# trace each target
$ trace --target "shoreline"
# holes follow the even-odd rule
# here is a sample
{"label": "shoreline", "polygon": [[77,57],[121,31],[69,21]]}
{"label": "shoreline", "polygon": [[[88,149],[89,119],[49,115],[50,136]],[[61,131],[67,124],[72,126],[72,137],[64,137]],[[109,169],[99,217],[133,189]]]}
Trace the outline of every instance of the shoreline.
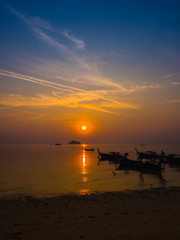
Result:
{"label": "shoreline", "polygon": [[92,196],[93,197],[107,195],[105,194],[112,195],[126,195],[131,194],[151,192],[151,193],[164,192],[180,191],[180,186],[155,187],[151,186],[151,187],[139,189],[132,189],[109,191],[99,191],[81,192],[83,193],[77,192],[78,193],[74,192],[65,193],[54,195],[56,194],[50,195],[38,196],[31,194],[12,194],[1,196],[0,197],[0,202],[3,201],[14,200],[12,201],[21,200],[25,200],[29,198],[30,199],[39,200],[60,199],[65,197],[66,198],[76,197],[79,198],[87,197],[87,198]]}
{"label": "shoreline", "polygon": [[0,239],[46,239],[50,240],[61,239],[94,239],[94,240],[126,239],[180,239],[180,234],[179,230],[180,226],[180,187],[172,187],[166,188],[153,188],[149,189],[99,193],[87,194],[67,194],[55,197],[47,198],[34,198],[31,196],[24,196],[8,199],[0,198]]}

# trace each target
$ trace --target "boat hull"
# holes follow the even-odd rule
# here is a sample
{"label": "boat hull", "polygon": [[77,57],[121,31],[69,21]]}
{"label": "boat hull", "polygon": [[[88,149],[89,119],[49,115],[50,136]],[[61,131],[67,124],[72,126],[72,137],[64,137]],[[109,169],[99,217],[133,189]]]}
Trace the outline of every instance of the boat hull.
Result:
{"label": "boat hull", "polygon": [[126,159],[127,160],[120,160],[119,165],[117,168],[117,170],[127,169],[128,170],[132,170],[149,171],[159,171],[163,170],[163,169],[160,163],[156,163],[155,165],[155,163],[147,162],[138,161]]}

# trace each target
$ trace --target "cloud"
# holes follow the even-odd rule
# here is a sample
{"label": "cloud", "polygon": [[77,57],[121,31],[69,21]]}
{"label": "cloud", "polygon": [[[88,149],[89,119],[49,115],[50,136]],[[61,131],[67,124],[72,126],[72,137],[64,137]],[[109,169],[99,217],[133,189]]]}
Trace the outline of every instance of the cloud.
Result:
{"label": "cloud", "polygon": [[[52,92],[52,95],[36,94],[36,95],[32,97],[28,97],[18,94],[7,94],[5,95],[1,94],[0,97],[0,104],[5,107],[3,108],[5,109],[8,107],[31,107],[38,107],[46,106],[44,107],[55,106],[64,106],[72,108],[81,108],[94,110],[102,112],[114,114],[118,114],[118,112],[116,112],[109,110],[105,104],[100,102],[97,102],[96,99],[91,96],[86,95],[88,94],[82,93],[66,94],[66,96],[60,92]],[[130,107],[132,106],[123,104],[119,106],[118,107],[121,108],[125,108]],[[93,104],[93,101],[96,101],[96,104]],[[114,107],[115,109],[115,105],[114,103]],[[112,109],[112,104],[111,107]],[[116,108],[117,109],[117,105]]]}
{"label": "cloud", "polygon": [[[104,89],[109,89],[109,91],[113,90],[117,92],[127,94],[151,88],[151,89],[161,87],[158,85],[153,85],[133,86],[128,88],[124,86],[121,83],[113,81],[111,78],[104,77],[98,68],[101,64],[101,60],[96,56],[96,58],[88,56],[80,56],[76,53],[69,47],[65,43],[63,44],[50,35],[50,32],[56,32],[63,36],[67,39],[74,43],[78,49],[85,49],[85,42],[82,40],[71,36],[68,31],[63,31],[55,29],[49,22],[38,17],[28,17],[17,11],[11,8],[12,13],[21,19],[35,34],[35,36],[39,38],[46,43],[60,52],[62,58],[62,52],[67,60],[55,63],[56,67],[52,64],[48,66],[44,66],[44,69],[42,69],[42,72],[46,72],[46,69],[51,67],[53,69],[51,77],[52,78],[66,81],[85,85],[94,86],[100,87]],[[56,77],[54,74],[54,68],[56,71]],[[50,31],[48,33],[44,31]],[[120,82],[121,76],[119,80]]]}
{"label": "cloud", "polygon": [[[50,46],[56,49],[60,54],[62,60],[56,61],[41,61],[40,65],[37,62],[31,63],[32,68],[28,64],[28,73],[31,68],[32,76],[37,71],[39,78],[18,73],[8,71],[1,69],[0,71],[0,75],[33,83],[45,86],[55,90],[65,92],[66,98],[68,93],[76,95],[74,102],[77,103],[70,106],[78,107],[89,108],[101,111],[111,112],[111,109],[119,109],[123,108],[132,109],[140,109],[140,107],[133,103],[133,104],[126,102],[117,100],[113,98],[119,99],[120,94],[130,94],[139,91],[143,91],[147,89],[151,89],[160,88],[161,86],[157,84],[145,83],[137,85],[132,81],[125,79],[121,76],[115,81],[109,77],[105,77],[100,70],[101,60],[99,57],[95,56],[87,51],[83,51],[84,55],[80,55],[78,51],[74,51],[74,48],[68,44],[69,41],[75,45],[77,49],[85,50],[85,41],[82,40],[70,35],[68,31],[62,31],[53,27],[49,21],[36,17],[28,17],[18,11],[11,8],[11,12],[24,22],[36,37],[45,42]],[[87,104],[82,104],[84,97],[82,97],[84,93],[91,99],[85,100]],[[94,103],[88,104],[92,100],[97,100],[102,103],[97,106]],[[80,96],[81,94],[81,100],[76,102],[78,96]],[[63,39],[67,41],[61,41],[61,38],[57,38],[60,36],[65,38]],[[127,87],[127,82],[131,82],[132,85]],[[65,104],[69,107],[69,100]],[[55,38],[53,34],[51,33],[57,33]],[[106,106],[109,106],[108,111]],[[50,80],[44,80],[48,78]]]}
{"label": "cloud", "polygon": [[51,25],[47,20],[43,20],[39,18],[36,17],[32,18],[27,17],[18,11],[10,7],[11,12],[17,16],[19,18],[35,33],[36,37],[38,37],[47,43],[51,46],[64,53],[64,54],[73,55],[74,55],[72,51],[67,47],[63,44],[59,42],[43,31],[42,29],[48,30],[53,32],[57,32],[60,33],[60,32],[53,29]]}
{"label": "cloud", "polygon": [[180,85],[180,82],[175,81],[171,83],[174,85]]}
{"label": "cloud", "polygon": [[[139,109],[139,107],[134,104],[125,103],[117,101],[107,97],[99,95],[105,93],[100,91],[96,92],[88,91],[81,89],[57,83],[52,82],[45,80],[29,76],[8,71],[1,69],[0,71],[0,75],[12,78],[14,78],[34,83],[38,84],[58,90],[58,92],[54,91],[52,92],[53,96],[40,94],[37,94],[33,97],[29,98],[21,95],[13,94],[5,95],[1,95],[0,100],[0,104],[7,106],[15,107],[30,106],[49,106],[56,105],[69,107],[74,108],[79,108],[92,109],[98,111],[109,113],[119,113],[109,110],[113,108],[117,110],[126,108],[127,109]],[[111,102],[111,105],[106,104],[105,102]]]}
{"label": "cloud", "polygon": [[85,42],[83,40],[75,38],[69,35],[70,34],[66,31],[63,32],[65,33],[63,33],[65,37],[71,41],[76,45],[78,49],[85,49]]}
{"label": "cloud", "polygon": [[[121,91],[130,93],[129,92],[133,91],[124,87],[120,84],[115,82],[111,79],[106,78],[102,76],[101,72],[99,70],[99,65],[97,59],[91,61],[88,56],[83,57],[78,55],[70,48],[66,45],[55,39],[49,34],[42,30],[48,30],[51,32],[55,32],[59,33],[64,36],[69,40],[73,42],[80,49],[85,49],[85,43],[84,41],[71,36],[67,31],[62,32],[58,30],[54,29],[48,21],[37,18],[29,18],[15,10],[11,8],[12,13],[21,19],[32,31],[35,35],[37,37],[52,47],[58,50],[61,54],[63,53],[66,59],[66,66],[64,63],[62,69],[67,69],[68,75],[71,70],[74,73],[66,80],[68,81],[81,82],[89,84],[98,86],[102,86],[102,85],[107,87],[116,88]],[[62,76],[61,72],[59,76]]]}
{"label": "cloud", "polygon": [[59,90],[67,90],[76,91],[80,93],[83,93],[89,96],[94,98],[99,99],[106,101],[112,102],[120,106],[126,106],[127,108],[131,108],[135,109],[138,108],[134,105],[129,104],[125,104],[110,98],[102,96],[97,94],[92,91],[89,91],[74,87],[73,87],[66,85],[49,81],[42,79],[37,78],[28,76],[26,75],[16,73],[9,71],[5,71],[7,70],[0,69],[0,75],[13,78],[19,79],[30,82],[42,85],[48,87],[53,88]]}
{"label": "cloud", "polygon": [[[153,84],[155,85],[150,84],[152,85],[146,85],[136,86],[134,89],[134,91],[139,90],[152,89],[161,88],[162,86],[158,84]],[[132,91],[133,91],[133,90],[132,89]]]}
{"label": "cloud", "polygon": [[72,50],[63,44],[56,40],[49,34],[44,31],[44,30],[48,30],[50,32],[54,32],[60,34],[60,35],[65,37],[71,41],[76,44],[77,48],[82,49],[86,48],[85,47],[85,42],[82,40],[76,38],[69,35],[67,31],[60,31],[52,27],[49,21],[42,19],[38,17],[31,17],[33,18],[27,17],[18,11],[10,7],[11,12],[14,14],[24,22],[35,34],[38,37],[50,45],[58,50],[62,53],[62,51],[65,55],[69,55],[72,57],[76,58],[76,60],[80,60],[73,52]]}
{"label": "cloud", "polygon": [[32,19],[31,17],[32,23],[33,25],[38,27],[41,28],[52,31],[56,32],[55,28],[54,30],[53,28],[49,21],[44,19],[42,19],[38,17],[33,17]]}
{"label": "cloud", "polygon": [[171,103],[180,103],[180,99],[169,99],[171,100],[166,100],[166,102]]}
{"label": "cloud", "polygon": [[173,73],[170,73],[163,76],[164,79],[168,79],[173,77],[177,74]]}

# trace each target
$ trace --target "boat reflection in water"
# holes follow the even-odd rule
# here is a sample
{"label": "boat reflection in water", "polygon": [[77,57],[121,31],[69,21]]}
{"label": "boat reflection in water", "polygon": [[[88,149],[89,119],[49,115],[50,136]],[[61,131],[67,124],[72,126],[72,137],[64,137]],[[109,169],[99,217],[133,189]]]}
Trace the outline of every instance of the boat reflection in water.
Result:
{"label": "boat reflection in water", "polygon": [[[139,177],[140,183],[144,184],[145,183],[146,185],[145,181],[144,176],[148,175],[153,177],[155,179],[160,180],[160,186],[166,186],[166,179],[164,178],[162,173],[157,171],[151,172],[152,171],[147,172],[149,171],[143,172],[142,171],[135,169],[137,170],[123,169],[119,170],[122,172],[123,171],[125,175],[130,174],[134,172],[137,172]],[[114,177],[117,173],[117,171],[113,171]],[[149,184],[152,185],[153,187],[153,184]]]}

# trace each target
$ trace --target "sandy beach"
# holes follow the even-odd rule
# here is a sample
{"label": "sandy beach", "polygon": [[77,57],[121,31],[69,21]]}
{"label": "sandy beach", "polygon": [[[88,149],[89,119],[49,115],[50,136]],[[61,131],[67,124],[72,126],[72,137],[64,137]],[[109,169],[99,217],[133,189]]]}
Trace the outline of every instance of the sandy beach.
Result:
{"label": "sandy beach", "polygon": [[0,199],[0,239],[21,239],[25,240],[38,239],[46,239],[50,240],[59,239],[101,239],[105,240],[116,239],[174,239],[180,239],[180,188],[176,187],[172,188],[161,188],[138,191],[97,193],[89,195],[68,195],[52,198],[47,198],[19,197],[15,197],[11,199]]}

